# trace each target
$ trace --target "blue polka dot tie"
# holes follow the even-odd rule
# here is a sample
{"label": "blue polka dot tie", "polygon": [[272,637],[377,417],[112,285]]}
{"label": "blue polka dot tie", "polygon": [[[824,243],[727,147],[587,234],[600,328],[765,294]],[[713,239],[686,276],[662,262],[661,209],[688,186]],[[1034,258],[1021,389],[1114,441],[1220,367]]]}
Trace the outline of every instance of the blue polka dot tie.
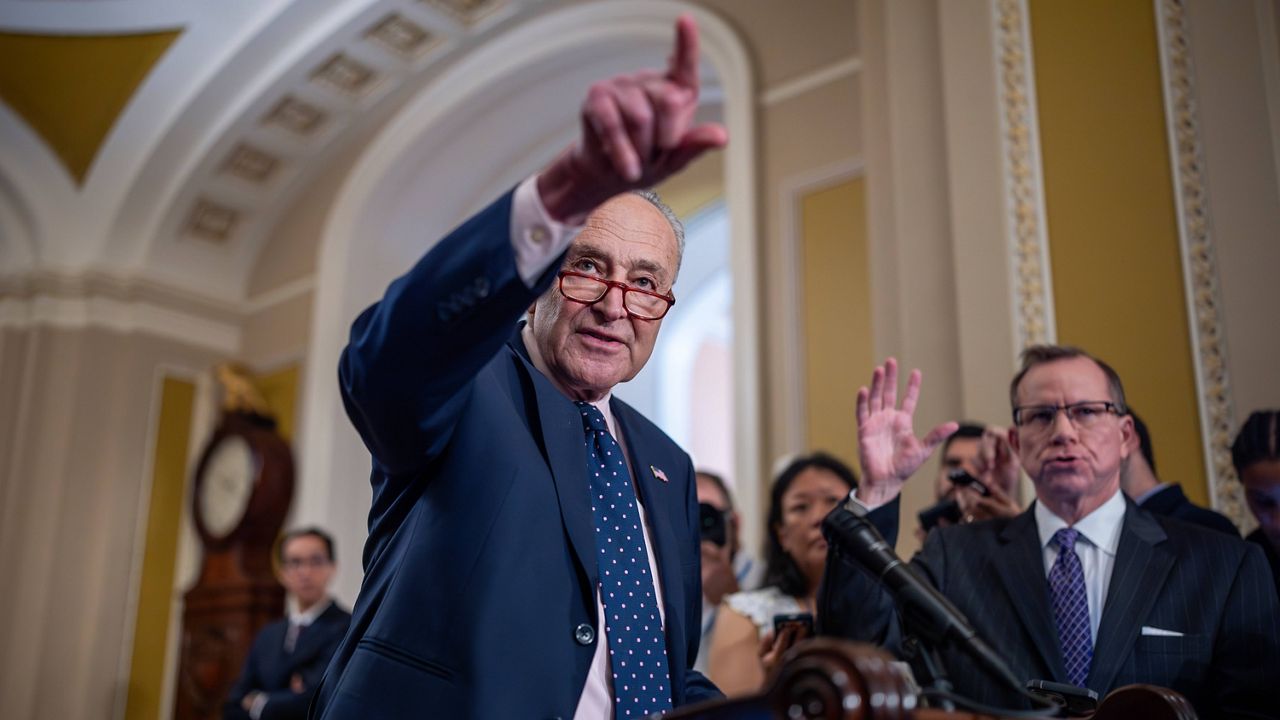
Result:
{"label": "blue polka dot tie", "polygon": [[604,623],[612,672],[616,717],[640,717],[672,708],[668,666],[662,625],[634,488],[620,447],[609,431],[602,412],[588,403],[576,402],[582,414],[585,431],[586,458],[595,526],[600,595],[605,613]]}
{"label": "blue polka dot tie", "polygon": [[1089,673],[1093,651],[1086,588],[1082,564],[1074,548],[1080,532],[1071,528],[1063,528],[1056,532],[1053,539],[1059,549],[1058,557],[1050,570],[1048,578],[1050,587],[1052,604],[1065,666],[1070,683],[1083,688]]}

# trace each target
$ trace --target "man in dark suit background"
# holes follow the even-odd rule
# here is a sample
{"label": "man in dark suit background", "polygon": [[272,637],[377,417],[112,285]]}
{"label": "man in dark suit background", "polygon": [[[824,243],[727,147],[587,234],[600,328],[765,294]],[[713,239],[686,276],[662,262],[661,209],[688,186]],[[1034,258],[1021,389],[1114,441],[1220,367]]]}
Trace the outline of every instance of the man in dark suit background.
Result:
{"label": "man in dark suit background", "polygon": [[364,558],[365,576],[350,629],[318,693],[313,713],[320,718],[571,718],[635,717],[719,695],[692,666],[698,649],[700,612],[699,527],[692,462],[661,430],[611,394],[614,386],[635,376],[650,357],[679,266],[683,232],[676,217],[651,194],[631,192],[654,185],[726,138],[722,126],[693,124],[698,92],[697,31],[687,15],[677,21],[677,41],[668,69],[612,78],[592,86],[581,112],[582,138],[542,172],[525,181],[445,237],[355,322],[338,371],[345,407],[373,456],[373,499]]}
{"label": "man in dark suit background", "polygon": [[1175,518],[1234,535],[1239,535],[1239,529],[1226,517],[1210,509],[1193,504],[1186,496],[1178,484],[1163,482],[1156,475],[1153,447],[1148,428],[1140,416],[1129,406],[1128,411],[1134,427],[1134,435],[1130,442],[1137,447],[1132,449],[1121,470],[1121,490],[1141,508],[1150,512]]}
{"label": "man in dark suit background", "polygon": [[[1018,679],[1044,679],[1090,688],[1102,695],[1122,685],[1141,682],[1169,687],[1186,695],[1203,717],[1275,717],[1274,684],[1280,673],[1280,613],[1262,553],[1237,538],[1141,511],[1119,491],[1120,467],[1131,448],[1132,420],[1127,416],[1121,380],[1110,367],[1076,348],[1041,346],[1028,349],[1010,390],[1015,422],[1008,439],[1036,488],[1036,503],[1020,516],[945,528],[931,535],[911,566],[966,615],[978,633],[1004,657]],[[901,410],[896,407],[897,366],[891,359],[858,394],[859,445],[864,481],[855,500],[870,509],[869,518],[892,543],[896,537],[899,493],[904,481],[955,426],[942,424],[920,440],[911,427],[921,379],[913,372]],[[819,617],[824,633],[881,643],[899,652],[907,632],[879,582],[839,546],[833,538]],[[950,649],[941,655],[957,692],[990,705],[1028,708],[1025,696],[987,675],[967,657]],[[830,517],[839,536],[853,515],[842,508]]]}
{"label": "man in dark suit background", "polygon": [[351,615],[328,596],[328,588],[334,572],[335,555],[331,535],[313,527],[290,531],[280,540],[278,556],[282,581],[294,605],[287,618],[267,625],[256,636],[239,678],[229,693],[223,709],[223,720],[289,720],[305,718],[309,705],[326,667],[347,630]]}

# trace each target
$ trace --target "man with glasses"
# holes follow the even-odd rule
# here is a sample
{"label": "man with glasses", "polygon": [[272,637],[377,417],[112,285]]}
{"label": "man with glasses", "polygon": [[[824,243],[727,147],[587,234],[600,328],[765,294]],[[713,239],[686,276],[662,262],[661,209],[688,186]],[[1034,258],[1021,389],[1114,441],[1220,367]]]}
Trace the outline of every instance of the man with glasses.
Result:
{"label": "man with glasses", "polygon": [[687,15],[676,22],[676,43],[667,69],[615,77],[592,86],[580,113],[581,138],[557,159],[444,238],[355,322],[340,364],[340,386],[348,414],[373,455],[373,494],[363,582],[351,628],[317,696],[313,715],[322,718],[635,718],[717,696],[714,686],[692,668],[700,637],[699,518],[691,459],[646,418],[611,395],[615,386],[636,376],[651,355],[679,268],[684,233],[674,215],[646,189],[727,140],[720,125],[694,125],[698,93],[697,29]]}
{"label": "man with glasses", "polygon": [[[1036,489],[1036,503],[1019,516],[944,528],[932,534],[911,565],[969,619],[976,632],[1000,653],[1020,680],[1042,679],[1088,688],[1102,695],[1118,687],[1139,682],[1169,687],[1186,695],[1203,717],[1274,717],[1272,686],[1280,673],[1280,613],[1263,556],[1236,537],[1143,512],[1120,492],[1121,466],[1134,447],[1121,379],[1109,365],[1076,348],[1040,345],[1028,349],[1010,388],[1014,424],[1008,440]],[[898,495],[904,481],[956,426],[947,422],[918,440],[911,426],[921,378],[913,372],[901,408],[897,407],[897,366],[891,359],[857,395],[858,434],[864,482],[855,497],[891,544],[897,535]],[[820,613],[825,633],[882,643],[897,651],[911,627],[903,627],[886,592],[833,540]],[[1029,708],[1026,698],[988,675],[961,653],[946,648],[941,656],[957,692],[981,702],[1005,708]],[[852,514],[842,508],[829,518],[837,535],[848,529]]]}
{"label": "man with glasses", "polygon": [[327,591],[335,569],[333,542],[329,534],[317,528],[310,527],[287,532],[280,541],[278,555],[280,579],[288,594],[290,604],[289,617],[265,626],[255,638],[239,679],[229,693],[223,709],[223,720],[302,720],[327,666],[347,630],[351,615],[332,600]]}

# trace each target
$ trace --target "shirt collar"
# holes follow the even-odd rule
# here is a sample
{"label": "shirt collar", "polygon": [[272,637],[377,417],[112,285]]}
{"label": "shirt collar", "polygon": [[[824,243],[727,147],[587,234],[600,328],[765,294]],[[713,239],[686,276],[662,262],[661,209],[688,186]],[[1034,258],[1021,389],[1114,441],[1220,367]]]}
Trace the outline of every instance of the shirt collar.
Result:
{"label": "shirt collar", "polygon": [[1173,486],[1172,483],[1162,482],[1133,499],[1136,505],[1141,505],[1145,502],[1159,493]]}
{"label": "shirt collar", "polygon": [[332,603],[332,598],[326,598],[315,605],[305,612],[299,612],[295,609],[289,613],[290,623],[305,627],[313,623],[319,616],[327,610]]}
{"label": "shirt collar", "polygon": [[[1123,493],[1118,490],[1099,507],[1072,526],[1092,545],[1112,556],[1116,554],[1126,506]],[[1034,511],[1039,537],[1042,548],[1049,545],[1057,531],[1070,526],[1065,521],[1053,513],[1044,503],[1036,501]]]}

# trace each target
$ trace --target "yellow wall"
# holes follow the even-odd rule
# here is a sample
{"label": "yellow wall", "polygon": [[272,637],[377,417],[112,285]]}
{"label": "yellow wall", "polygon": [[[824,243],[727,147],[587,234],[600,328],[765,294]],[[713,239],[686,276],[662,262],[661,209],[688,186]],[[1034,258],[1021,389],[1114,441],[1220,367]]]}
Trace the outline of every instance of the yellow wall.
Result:
{"label": "yellow wall", "polygon": [[127,720],[154,720],[160,717],[171,606],[174,590],[174,573],[186,479],[186,470],[196,385],[189,381],[166,376],[163,381],[153,457],[153,466],[143,567],[133,642],[133,650],[126,713]]}
{"label": "yellow wall", "polygon": [[125,106],[156,63],[181,32],[167,32],[117,36],[67,37],[0,33],[0,99],[13,108],[50,147],[77,182],[83,181],[101,145]]}
{"label": "yellow wall", "polygon": [[268,406],[275,416],[277,423],[277,431],[288,442],[292,443],[296,418],[297,395],[300,372],[300,366],[296,363],[283,368],[254,376],[254,383],[261,392]]}
{"label": "yellow wall", "polygon": [[1113,364],[1124,380],[1129,400],[1150,427],[1161,479],[1181,483],[1193,502],[1208,503],[1168,148],[1153,3],[1143,0],[1081,0],[1073,3],[1031,0],[1030,11],[1058,342],[1081,346]]}
{"label": "yellow wall", "polygon": [[864,179],[854,178],[805,195],[799,205],[802,224],[801,281],[804,315],[805,370],[809,448],[829,451],[857,469],[855,405],[857,388],[870,376],[875,365],[871,332],[871,302]]}

